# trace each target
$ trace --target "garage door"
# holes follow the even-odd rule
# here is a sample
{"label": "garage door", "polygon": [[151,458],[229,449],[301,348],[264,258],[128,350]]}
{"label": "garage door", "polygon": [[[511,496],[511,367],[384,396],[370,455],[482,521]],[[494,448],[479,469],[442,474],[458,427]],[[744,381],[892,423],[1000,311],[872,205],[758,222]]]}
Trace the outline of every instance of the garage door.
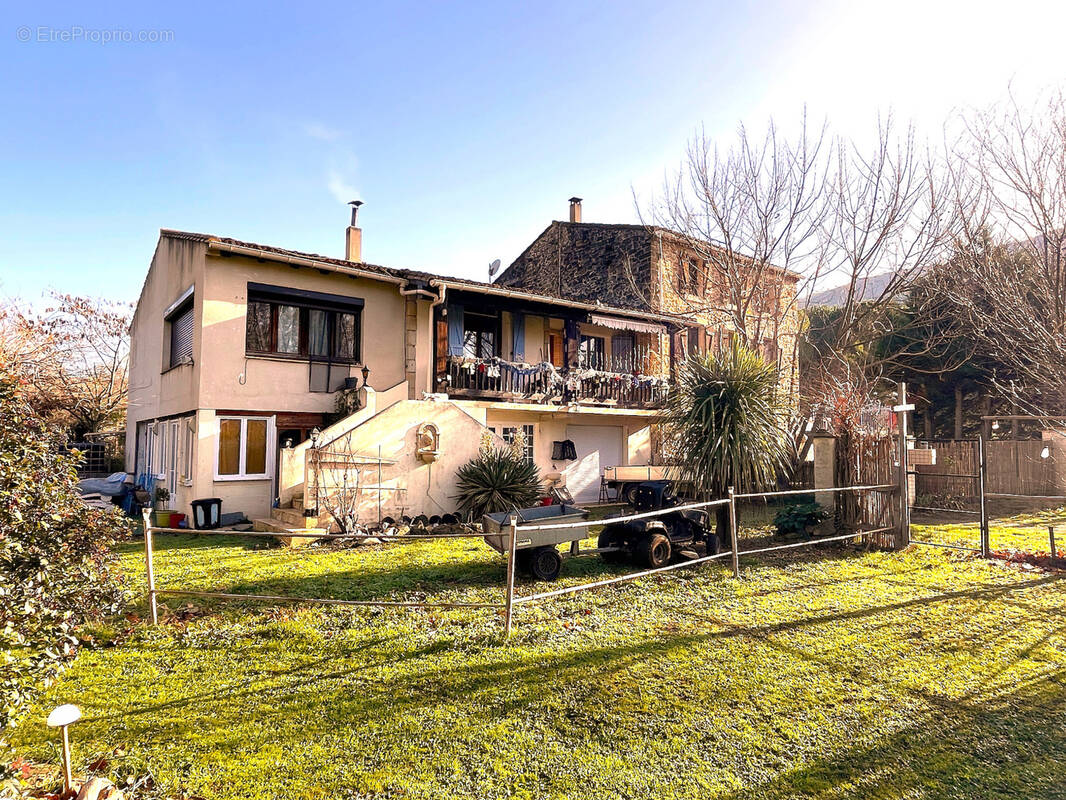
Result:
{"label": "garage door", "polygon": [[595,426],[571,425],[567,428],[567,437],[574,442],[578,459],[566,468],[566,481],[567,487],[577,503],[594,503],[599,500],[601,475],[604,467],[621,465],[622,428],[615,426]]}

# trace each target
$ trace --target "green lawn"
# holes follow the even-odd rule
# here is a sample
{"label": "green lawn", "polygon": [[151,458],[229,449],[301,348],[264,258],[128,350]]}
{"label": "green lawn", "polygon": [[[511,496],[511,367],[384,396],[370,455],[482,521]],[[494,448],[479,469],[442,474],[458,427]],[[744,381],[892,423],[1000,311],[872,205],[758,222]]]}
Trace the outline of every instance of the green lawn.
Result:
{"label": "green lawn", "polygon": [[[1056,528],[1056,550],[1066,550],[1066,508],[1050,508],[1046,510],[1012,513],[992,505],[990,509],[989,530],[991,550],[1004,552],[1017,551],[1045,554],[1050,552],[1048,525],[1053,524]],[[950,514],[933,515],[916,512],[913,516],[914,527],[913,538],[978,548],[980,543],[977,519],[976,515]]]}
{"label": "green lawn", "polygon": [[[513,639],[501,644],[495,611],[425,612],[170,601],[162,627],[133,623],[98,631],[98,648],[84,650],[12,739],[21,754],[40,760],[54,758],[53,738],[38,720],[56,702],[77,702],[88,718],[73,729],[76,760],[81,767],[103,756],[113,777],[152,774],[159,790],[212,798],[502,797],[557,798],[1042,798],[1066,795],[1066,575],[1018,570],[926,547],[899,554],[821,548],[743,560],[743,580],[735,581],[723,562],[519,610]],[[432,598],[470,601],[499,600],[503,560],[477,540],[433,542],[349,551],[257,549],[239,538],[158,537],[157,573],[160,586],[359,598]],[[589,556],[564,562],[563,584],[618,572]],[[143,557],[137,545],[128,545],[122,558],[135,589],[143,586]]]}

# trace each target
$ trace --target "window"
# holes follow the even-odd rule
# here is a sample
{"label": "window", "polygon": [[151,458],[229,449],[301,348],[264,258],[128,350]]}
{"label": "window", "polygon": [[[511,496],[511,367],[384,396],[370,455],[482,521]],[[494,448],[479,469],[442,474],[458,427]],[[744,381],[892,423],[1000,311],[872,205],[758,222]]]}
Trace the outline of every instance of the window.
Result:
{"label": "window", "polygon": [[194,316],[193,287],[189,287],[164,313],[164,317],[166,329],[165,334],[168,341],[167,364],[167,369],[191,362],[193,354],[193,338]]}
{"label": "window", "polygon": [[[522,454],[525,461],[530,464],[534,464],[534,425],[530,424],[525,424],[520,426],[505,426],[500,429],[500,435],[509,445],[514,443],[515,439],[520,436],[523,440]],[[489,429],[496,433],[498,428],[492,427]]]}
{"label": "window", "polygon": [[605,356],[605,341],[603,337],[581,335],[579,347],[579,368],[601,370],[606,369]]}
{"label": "window", "polygon": [[631,334],[620,334],[612,337],[611,346],[611,367],[614,372],[635,372],[639,368],[636,359],[635,337]]}
{"label": "window", "polygon": [[487,359],[497,355],[498,327],[498,317],[474,313],[467,309],[464,315],[464,357],[471,358]]}
{"label": "window", "polygon": [[359,299],[249,283],[246,325],[246,351],[251,354],[287,356],[303,356],[320,361],[356,362],[360,360],[360,332],[363,301]]}
{"label": "window", "polygon": [[193,418],[184,419],[183,432],[181,477],[183,482],[191,482],[193,477],[193,457],[195,436],[194,423]]}
{"label": "window", "polygon": [[219,417],[215,474],[216,480],[263,479],[270,477],[269,470],[272,466],[272,446],[274,438],[274,419],[270,417]]}

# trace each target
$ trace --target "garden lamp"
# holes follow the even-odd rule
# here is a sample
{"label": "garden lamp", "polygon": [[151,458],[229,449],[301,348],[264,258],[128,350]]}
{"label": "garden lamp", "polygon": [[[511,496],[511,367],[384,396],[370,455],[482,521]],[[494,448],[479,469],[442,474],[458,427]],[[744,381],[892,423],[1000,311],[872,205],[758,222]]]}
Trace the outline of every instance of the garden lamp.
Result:
{"label": "garden lamp", "polygon": [[361,370],[362,375],[364,383],[364,388],[367,384],[369,375],[371,370],[368,366],[364,364]]}
{"label": "garden lamp", "polygon": [[80,709],[74,704],[65,704],[57,707],[48,715],[46,723],[49,727],[60,727],[61,735],[64,789],[67,794],[72,792],[71,750],[68,730],[68,726],[80,720],[82,715]]}

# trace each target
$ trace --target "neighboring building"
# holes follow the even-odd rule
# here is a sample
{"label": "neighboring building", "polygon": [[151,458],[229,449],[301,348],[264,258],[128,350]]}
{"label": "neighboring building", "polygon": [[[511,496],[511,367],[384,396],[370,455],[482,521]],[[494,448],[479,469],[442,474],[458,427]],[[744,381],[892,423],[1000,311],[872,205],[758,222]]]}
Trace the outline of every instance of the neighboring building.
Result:
{"label": "neighboring building", "polygon": [[[361,260],[361,232],[355,225],[356,207],[347,234],[347,259],[338,259],[202,234],[162,230],[133,320],[126,466],[138,476],[149,475],[171,491],[171,507],[188,513],[192,499],[222,497],[224,512],[243,512],[266,530],[317,524],[302,511],[316,507],[331,484],[358,493],[360,518],[452,512],[456,469],[475,455],[483,437],[524,438],[526,453],[548,479],[564,482],[580,503],[598,501],[603,467],[652,464],[651,425],[666,395],[679,342],[705,342],[703,322],[652,308],[621,292],[615,302],[575,285],[514,288],[368,264]],[[629,225],[615,247],[635,246],[652,235]],[[656,266],[649,246],[645,260],[654,282]]]}
{"label": "neighboring building", "polygon": [[[675,359],[694,349],[719,351],[735,335],[740,315],[734,312],[729,289],[684,237],[665,228],[633,224],[589,223],[581,221],[581,198],[570,198],[570,222],[553,221],[496,280],[497,285],[585,301],[680,315],[689,321],[684,331],[678,331],[673,344]],[[795,295],[800,275],[773,266],[762,269],[757,286],[753,281],[742,296],[752,298],[744,321],[749,337],[767,361],[777,361],[782,375],[782,388],[796,401],[796,350],[799,316]],[[717,249],[706,243],[701,248],[705,253]]]}

